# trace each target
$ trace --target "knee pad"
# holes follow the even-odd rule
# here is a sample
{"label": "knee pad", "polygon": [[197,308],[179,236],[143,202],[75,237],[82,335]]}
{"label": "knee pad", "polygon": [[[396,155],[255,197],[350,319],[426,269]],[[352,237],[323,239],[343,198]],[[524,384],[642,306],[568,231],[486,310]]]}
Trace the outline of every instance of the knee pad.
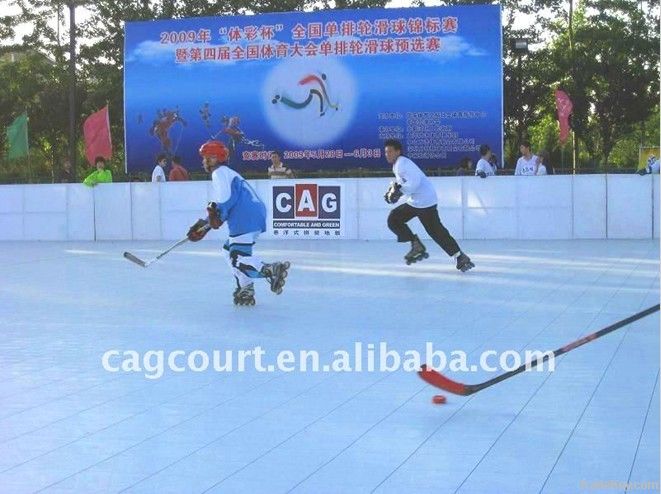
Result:
{"label": "knee pad", "polygon": [[252,256],[252,245],[242,244],[240,245],[232,244],[228,246],[229,254],[230,261],[232,266],[238,268],[238,261],[239,257]]}

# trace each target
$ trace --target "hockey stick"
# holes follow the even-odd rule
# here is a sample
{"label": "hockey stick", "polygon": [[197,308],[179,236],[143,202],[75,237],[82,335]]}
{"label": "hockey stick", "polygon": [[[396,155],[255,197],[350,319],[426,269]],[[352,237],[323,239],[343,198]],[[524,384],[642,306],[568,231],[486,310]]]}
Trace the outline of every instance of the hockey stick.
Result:
{"label": "hockey stick", "polygon": [[[542,359],[538,358],[524,364],[514,370],[505,373],[492,379],[476,384],[464,384],[448,378],[433,369],[428,369],[426,364],[421,366],[421,370],[417,374],[427,383],[451,393],[466,396],[471,395],[500,382],[510,378],[522,372],[527,369],[531,369],[551,358],[549,354],[545,354]],[[659,311],[660,303],[649,308],[577,340],[554,351],[553,358],[557,357],[585,344],[632,323],[655,312]]]}
{"label": "hockey stick", "polygon": [[[186,236],[172,245],[167,249],[151,260],[145,261],[139,258],[133,254],[129,252],[124,252],[123,256],[130,261],[144,268],[148,267],[150,265],[158,260],[167,254],[171,251],[190,240]],[[199,229],[208,231],[212,228],[208,224]]]}

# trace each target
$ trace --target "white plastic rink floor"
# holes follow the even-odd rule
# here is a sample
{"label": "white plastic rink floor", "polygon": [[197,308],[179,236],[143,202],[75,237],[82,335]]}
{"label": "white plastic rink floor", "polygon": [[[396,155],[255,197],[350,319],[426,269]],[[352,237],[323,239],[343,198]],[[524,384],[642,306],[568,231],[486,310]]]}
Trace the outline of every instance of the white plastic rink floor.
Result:
{"label": "white plastic rink floor", "polygon": [[[432,257],[409,267],[401,259],[408,246],[391,242],[339,241],[259,241],[256,250],[265,260],[290,259],[292,266],[283,295],[274,296],[265,284],[258,286],[256,307],[233,307],[232,282],[217,241],[207,240],[185,245],[144,270],[122,258],[124,249],[149,259],[168,246],[169,242],[65,243],[0,243],[0,492],[14,494],[27,492],[236,493],[528,493],[621,492],[625,489],[588,490],[599,482],[659,482],[659,312],[559,357],[555,372],[526,372],[469,397],[447,395],[447,405],[433,405],[430,398],[439,392],[410,372],[258,372],[249,366],[246,372],[167,372],[159,379],[145,379],[145,372],[107,372],[100,360],[106,350],[249,350],[259,344],[271,359],[279,350],[318,350],[322,356],[363,344],[387,342],[389,349],[423,351],[427,340],[446,352],[463,350],[475,364],[483,350],[552,350],[659,302],[659,241],[462,241],[462,246],[478,267],[462,275],[439,249],[426,241]],[[469,384],[494,377],[496,373],[445,373]]]}

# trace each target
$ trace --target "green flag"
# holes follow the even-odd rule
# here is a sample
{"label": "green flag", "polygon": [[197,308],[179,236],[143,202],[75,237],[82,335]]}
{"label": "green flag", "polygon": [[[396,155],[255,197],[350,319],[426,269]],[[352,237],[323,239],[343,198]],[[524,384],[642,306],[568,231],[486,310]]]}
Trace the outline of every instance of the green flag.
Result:
{"label": "green flag", "polygon": [[28,156],[28,122],[27,113],[23,113],[16,118],[7,130],[7,139],[9,147],[8,156],[7,154],[8,159],[13,159]]}

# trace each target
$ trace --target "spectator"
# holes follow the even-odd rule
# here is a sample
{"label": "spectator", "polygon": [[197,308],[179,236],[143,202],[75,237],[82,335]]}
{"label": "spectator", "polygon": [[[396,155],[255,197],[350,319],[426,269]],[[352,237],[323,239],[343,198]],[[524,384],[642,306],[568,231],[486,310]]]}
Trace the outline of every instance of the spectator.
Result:
{"label": "spectator", "polygon": [[459,167],[456,172],[456,176],[463,176],[472,175],[472,170],[473,162],[469,157],[465,157],[460,160]]}
{"label": "spectator", "polygon": [[62,169],[58,181],[60,183],[76,183],[75,176],[74,176],[70,161],[66,158],[63,163]]}
{"label": "spectator", "polygon": [[538,153],[537,158],[537,166],[536,175],[549,175],[554,174],[554,170],[550,163],[549,153],[543,150]]}
{"label": "spectator", "polygon": [[156,158],[157,163],[153,170],[151,182],[165,182],[166,180],[164,169],[167,165],[167,160],[165,154],[161,154]]}
{"label": "spectator", "polygon": [[494,175],[498,174],[497,173],[498,165],[498,159],[496,155],[492,153],[491,154],[491,155],[488,161],[489,161],[490,165],[492,166]]}
{"label": "spectator", "polygon": [[522,155],[517,162],[515,171],[515,175],[535,175],[536,170],[537,160],[536,156],[531,153],[531,147],[529,141],[523,141],[520,146],[520,151]]}
{"label": "spectator", "polygon": [[659,160],[653,155],[649,155],[647,162],[647,166],[636,172],[640,175],[653,174],[659,174],[660,172],[661,164]]}
{"label": "spectator", "polygon": [[169,181],[186,181],[190,180],[188,172],[185,167],[182,166],[182,162],[180,156],[174,156],[172,160],[172,167],[169,173],[168,178]]}
{"label": "spectator", "polygon": [[84,179],[83,183],[88,186],[93,187],[100,183],[112,183],[112,176],[111,171],[105,168],[105,159],[101,156],[95,157],[95,162],[96,170],[91,173]]}
{"label": "spectator", "polygon": [[491,152],[490,147],[486,144],[482,144],[480,147],[480,153],[481,157],[476,166],[475,175],[484,178],[494,175],[494,170],[489,160],[491,157]]}
{"label": "spectator", "polygon": [[272,165],[268,169],[269,177],[272,179],[276,179],[295,178],[292,170],[288,168],[283,164],[281,160],[282,156],[280,151],[272,151],[271,156]]}

